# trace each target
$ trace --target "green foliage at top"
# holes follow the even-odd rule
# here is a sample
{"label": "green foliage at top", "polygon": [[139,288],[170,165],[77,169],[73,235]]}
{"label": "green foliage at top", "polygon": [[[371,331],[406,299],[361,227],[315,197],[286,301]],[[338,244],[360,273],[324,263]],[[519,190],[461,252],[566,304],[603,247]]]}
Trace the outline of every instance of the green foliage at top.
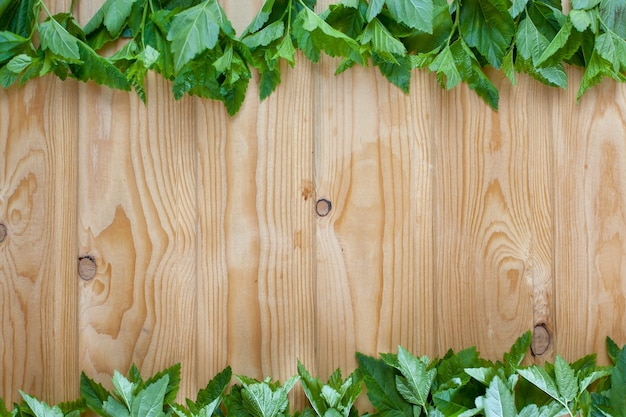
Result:
{"label": "green foliage at top", "polygon": [[[451,89],[463,81],[494,109],[498,107],[499,92],[484,70],[487,65],[500,70],[515,84],[515,73],[524,72],[546,85],[565,88],[568,80],[564,65],[584,67],[584,75],[579,86],[578,99],[590,88],[605,78],[626,82],[626,0],[571,0],[572,9],[567,15],[562,12],[560,0],[382,0],[340,0],[319,14],[314,11],[316,0],[267,0],[247,28],[238,37],[217,0],[107,0],[83,28],[78,24],[70,11],[52,15],[43,0],[0,0],[0,85],[6,88],[14,84],[21,86],[31,79],[52,73],[64,80],[69,77],[123,90],[135,90],[144,102],[146,71],[154,70],[170,81],[176,100],[187,94],[223,101],[229,114],[234,115],[242,105],[253,69],[260,74],[260,100],[267,98],[280,84],[284,61],[293,68],[297,49],[312,62],[318,62],[322,53],[340,58],[336,73],[344,71],[356,64],[376,66],[391,83],[408,93],[412,71],[417,68],[430,69],[444,88]],[[119,39],[127,40],[112,56],[102,56],[99,50]]]}
{"label": "green foliage at top", "polygon": [[[362,417],[468,417],[472,416],[505,417],[626,417],[626,345],[620,349],[609,337],[606,342],[607,352],[612,364],[608,366],[597,366],[595,353],[569,363],[557,353],[554,363],[546,363],[541,366],[524,364],[531,342],[531,333],[527,332],[518,339],[501,361],[492,362],[481,357],[475,348],[447,352],[442,358],[431,359],[426,356],[416,356],[399,345],[397,353],[381,353],[378,358],[357,353],[358,368],[344,380],[339,369],[332,373],[326,383],[311,375],[302,363],[297,364],[297,374],[283,383],[267,378],[261,381],[242,375],[237,375],[235,384],[231,386],[232,370],[228,367],[218,374],[198,393],[195,401],[187,399],[184,405],[175,402],[180,382],[180,364],[170,367],[145,380],[133,364],[126,377],[116,371],[112,378],[113,391],[109,391],[83,373],[81,377],[81,395],[78,401],[51,406],[21,391],[23,401],[9,410],[0,398],[0,417],[81,417],[88,408],[98,416],[108,417],[358,417],[361,413],[354,407],[364,388],[373,410]],[[289,393],[299,381],[310,404],[302,411],[290,410]]]}

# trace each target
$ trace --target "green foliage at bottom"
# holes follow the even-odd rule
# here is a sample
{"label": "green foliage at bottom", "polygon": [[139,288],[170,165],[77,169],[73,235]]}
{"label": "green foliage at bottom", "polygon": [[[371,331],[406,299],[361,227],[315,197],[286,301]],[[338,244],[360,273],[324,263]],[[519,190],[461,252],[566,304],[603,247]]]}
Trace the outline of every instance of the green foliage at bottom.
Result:
{"label": "green foliage at bottom", "polygon": [[[126,376],[116,371],[112,378],[113,391],[109,390],[83,373],[81,377],[81,394],[78,401],[51,406],[21,391],[23,401],[9,409],[0,398],[0,417],[79,417],[89,410],[102,417],[356,417],[362,414],[354,406],[365,387],[372,411],[363,417],[466,417],[475,416],[498,417],[626,417],[626,345],[620,349],[611,338],[607,338],[606,344],[611,366],[597,366],[595,353],[570,363],[557,354],[554,362],[540,366],[522,364],[531,344],[531,333],[527,332],[518,339],[500,361],[492,362],[481,357],[474,347],[455,352],[450,350],[441,358],[432,359],[426,356],[416,356],[399,345],[397,353],[381,353],[378,358],[357,352],[358,368],[344,380],[340,370],[336,370],[325,383],[309,373],[304,364],[297,362],[298,373],[283,383],[267,378],[261,381],[242,375],[235,376],[237,382],[231,386],[232,370],[228,367],[218,374],[197,395],[195,400],[187,399],[184,405],[175,402],[181,380],[179,363],[144,380],[137,368],[133,365]],[[288,394],[299,381],[311,406],[297,411],[291,410]]]}

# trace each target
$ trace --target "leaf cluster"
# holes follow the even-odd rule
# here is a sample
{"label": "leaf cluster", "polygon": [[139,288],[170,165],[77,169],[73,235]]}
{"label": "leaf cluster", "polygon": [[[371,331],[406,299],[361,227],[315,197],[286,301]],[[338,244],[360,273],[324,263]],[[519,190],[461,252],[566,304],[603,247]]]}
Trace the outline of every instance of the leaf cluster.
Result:
{"label": "leaf cluster", "polygon": [[[500,70],[514,83],[516,73],[525,72],[544,84],[566,88],[565,64],[584,67],[584,74],[577,97],[607,77],[623,83],[626,79],[626,0],[572,0],[572,10],[564,15],[559,0],[340,0],[319,14],[314,12],[316,0],[265,0],[262,8],[239,37],[217,0],[107,0],[83,28],[78,24],[71,11],[52,15],[42,0],[0,0],[0,85],[6,88],[16,83],[21,86],[31,79],[52,73],[62,79],[73,78],[123,90],[135,90],[142,100],[146,100],[145,78],[150,69],[171,81],[176,100],[187,94],[223,101],[229,114],[234,115],[242,106],[253,69],[260,74],[260,100],[267,98],[280,83],[285,64],[294,67],[298,49],[312,62],[318,62],[322,53],[340,58],[336,73],[344,71],[356,64],[376,66],[391,83],[408,93],[413,68],[423,68],[432,71],[446,90],[465,82],[495,110],[498,106],[499,92],[485,71],[487,66]],[[108,57],[102,52],[105,46],[116,51]]]}
{"label": "leaf cluster", "polygon": [[[298,362],[298,372],[283,384],[268,377],[263,381],[237,374],[235,384],[227,391],[233,375],[230,367],[226,368],[197,393],[196,401],[187,399],[184,405],[176,403],[180,380],[180,363],[168,368],[145,380],[133,364],[126,377],[116,371],[112,378],[113,391],[109,391],[83,373],[81,377],[81,395],[78,401],[51,406],[21,391],[23,403],[14,405],[11,412],[0,399],[0,417],[80,417],[88,409],[103,417],[354,417],[361,415],[354,406],[365,387],[373,411],[361,417],[467,417],[471,416],[526,417],[626,417],[626,345],[620,349],[609,337],[606,342],[608,354],[612,362],[610,366],[597,366],[595,353],[570,363],[557,354],[555,361],[541,366],[524,364],[532,337],[529,331],[518,339],[501,361],[492,362],[481,357],[475,348],[447,352],[442,358],[431,359],[426,356],[415,356],[399,345],[397,353],[381,353],[378,358],[357,353],[358,368],[344,380],[340,370],[336,370],[325,383],[310,374],[303,364]],[[303,410],[291,412],[288,394],[299,381],[310,405]]]}

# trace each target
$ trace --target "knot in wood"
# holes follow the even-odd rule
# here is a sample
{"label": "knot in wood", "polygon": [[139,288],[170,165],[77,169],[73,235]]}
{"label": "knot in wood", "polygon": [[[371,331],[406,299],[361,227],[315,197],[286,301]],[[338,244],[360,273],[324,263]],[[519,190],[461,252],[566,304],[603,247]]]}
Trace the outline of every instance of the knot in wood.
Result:
{"label": "knot in wood", "polygon": [[323,217],[327,216],[330,212],[332,209],[332,203],[328,200],[323,198],[316,201],[316,212],[318,216]]}
{"label": "knot in wood", "polygon": [[88,255],[83,256],[79,257],[78,264],[78,269],[79,275],[82,279],[87,281],[93,279],[96,273],[96,264],[95,260],[92,256]]}
{"label": "knot in wood", "polygon": [[546,353],[551,343],[551,336],[545,324],[541,323],[534,327],[531,345],[531,352],[533,356],[540,356]]}
{"label": "knot in wood", "polygon": [[0,243],[4,242],[8,234],[7,227],[3,224],[0,223]]}

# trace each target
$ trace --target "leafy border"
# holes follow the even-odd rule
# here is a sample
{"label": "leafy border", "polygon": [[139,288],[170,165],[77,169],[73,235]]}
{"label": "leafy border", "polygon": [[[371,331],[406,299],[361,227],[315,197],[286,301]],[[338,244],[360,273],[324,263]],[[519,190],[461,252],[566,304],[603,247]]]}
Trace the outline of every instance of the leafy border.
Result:
{"label": "leafy border", "polygon": [[[357,353],[358,368],[344,379],[339,369],[333,372],[326,383],[312,376],[302,363],[298,362],[297,373],[282,384],[268,377],[262,381],[242,375],[236,375],[236,383],[227,391],[233,376],[231,367],[227,367],[198,392],[195,400],[187,399],[184,404],[175,403],[181,380],[181,367],[178,363],[145,380],[134,364],[126,377],[115,370],[112,380],[112,392],[85,374],[81,375],[80,398],[76,401],[51,406],[21,391],[22,404],[14,404],[11,412],[0,398],[0,417],[79,417],[89,409],[99,416],[110,417],[360,417],[355,405],[365,386],[370,404],[376,412],[362,415],[366,417],[468,417],[472,416],[503,417],[626,417],[626,345],[620,349],[613,340],[607,337],[606,344],[611,366],[597,366],[595,354],[588,355],[570,364],[557,354],[554,363],[527,366],[523,363],[532,342],[530,330],[520,337],[503,357],[503,361],[491,362],[481,357],[474,347],[457,352],[449,351],[441,358],[431,359],[426,356],[415,356],[399,345],[397,353],[382,353],[379,358]],[[288,394],[299,381],[310,405],[302,411],[291,412]]]}
{"label": "leafy border", "polygon": [[[560,0],[352,0],[340,0],[318,15],[314,10],[316,0],[267,0],[248,27],[238,36],[217,0],[107,0],[86,25],[81,28],[73,14],[74,2],[69,12],[52,15],[43,0],[0,0],[0,83],[5,89],[14,84],[22,86],[30,80],[51,73],[64,80],[69,77],[127,91],[134,89],[142,100],[146,101],[145,80],[148,70],[154,71],[170,81],[176,100],[187,94],[223,101],[230,116],[236,114],[243,102],[253,69],[260,74],[260,100],[268,97],[280,83],[284,62],[293,68],[298,49],[312,62],[319,62],[321,52],[340,59],[336,74],[356,65],[375,65],[391,83],[408,92],[413,68],[422,68],[434,72],[439,83],[448,90],[464,81],[494,109],[498,108],[499,92],[483,69],[488,66],[501,70],[515,85],[517,73],[525,73],[547,85],[565,88],[567,83],[566,64],[585,68],[577,98],[604,78],[626,82],[626,0],[571,0],[572,10],[566,15],[562,10]],[[104,47],[116,49],[112,55],[104,55]]]}

